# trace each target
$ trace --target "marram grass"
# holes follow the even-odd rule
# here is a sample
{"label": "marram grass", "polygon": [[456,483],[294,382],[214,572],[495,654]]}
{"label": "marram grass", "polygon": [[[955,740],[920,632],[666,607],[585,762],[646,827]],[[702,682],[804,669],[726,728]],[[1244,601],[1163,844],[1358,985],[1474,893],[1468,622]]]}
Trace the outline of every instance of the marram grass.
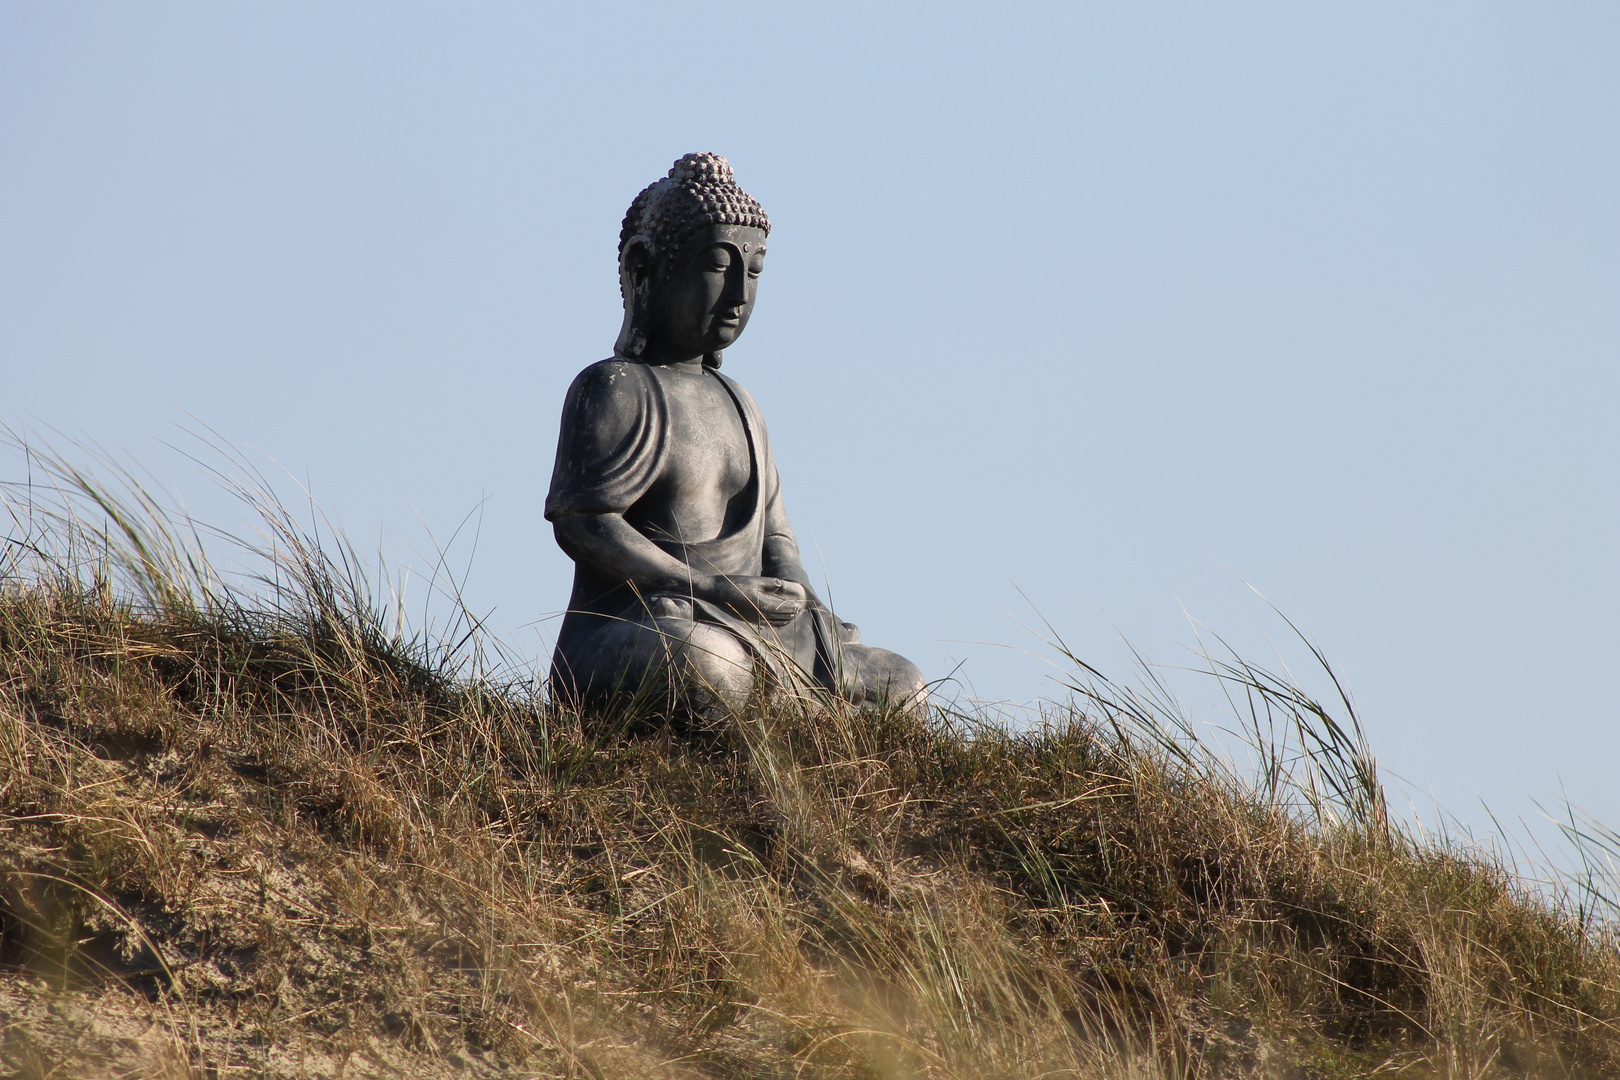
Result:
{"label": "marram grass", "polygon": [[0,1070],[24,1077],[422,1076],[962,1078],[1109,1077],[1598,1077],[1620,1075],[1620,964],[1600,878],[1564,894],[1530,887],[1481,850],[1425,838],[1391,820],[1355,715],[1228,654],[1210,669],[1252,732],[1261,767],[1241,771],[1193,738],[1161,687],[1120,688],[1077,664],[1076,696],[1017,732],[938,709],[926,717],[856,711],[825,700],[768,700],[686,738],[573,715],[484,657],[472,622],[414,636],[378,603],[350,548],[300,527],[249,471],[225,477],[264,514],[258,581],[228,580],[210,567],[197,531],[126,477],[112,486],[30,448],[35,484],[13,491],[0,597]]}

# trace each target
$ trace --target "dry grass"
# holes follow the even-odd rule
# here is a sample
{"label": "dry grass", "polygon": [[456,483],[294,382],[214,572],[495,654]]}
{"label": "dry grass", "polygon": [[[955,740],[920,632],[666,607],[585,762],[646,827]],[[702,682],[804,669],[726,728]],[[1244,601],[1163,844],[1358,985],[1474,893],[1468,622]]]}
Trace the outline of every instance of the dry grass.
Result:
{"label": "dry grass", "polygon": [[1264,752],[1258,777],[1235,770],[1192,738],[1158,687],[1128,690],[1089,675],[1075,700],[1020,733],[954,716],[859,713],[826,701],[764,701],[699,736],[628,735],[553,708],[533,684],[493,679],[465,625],[413,637],[379,608],[347,547],[332,558],[242,471],[226,478],[266,513],[258,585],[230,584],[208,567],[195,533],[131,485],[110,489],[48,456],[35,467],[56,486],[16,497],[0,606],[0,1059],[21,1076],[1130,1077],[1603,1076],[1620,1074],[1620,952],[1591,902],[1547,900],[1479,852],[1419,840],[1390,821],[1353,713],[1320,705],[1292,683],[1227,656],[1213,667]]}

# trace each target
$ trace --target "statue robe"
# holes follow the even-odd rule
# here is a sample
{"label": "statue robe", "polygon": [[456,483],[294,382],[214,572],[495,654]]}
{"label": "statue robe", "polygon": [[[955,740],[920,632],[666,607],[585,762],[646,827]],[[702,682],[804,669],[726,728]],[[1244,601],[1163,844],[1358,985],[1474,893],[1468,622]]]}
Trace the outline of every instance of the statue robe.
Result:
{"label": "statue robe", "polygon": [[[659,487],[672,453],[670,411],[663,380],[674,377],[661,366],[616,357],[587,367],[574,381],[565,399],[555,466],[544,514],[550,522],[574,513],[616,513],[664,551],[702,575],[762,576],[765,540],[774,534],[796,545],[782,504],[779,480],[763,418],[750,393],[716,370],[705,373],[719,381],[736,407],[748,446],[750,479],[733,500],[722,535],[697,542],[669,535],[647,523],[653,506],[670,495]],[[554,692],[587,699],[625,687],[627,672],[603,669],[623,651],[599,648],[604,632],[634,623],[647,633],[670,637],[670,628],[685,619],[723,628],[741,642],[778,681],[790,684],[808,682],[841,691],[841,645],[853,639],[853,628],[840,623],[812,595],[806,609],[783,627],[770,627],[685,592],[642,595],[629,581],[612,578],[583,560],[577,561],[573,589],[557,642],[552,671]]]}

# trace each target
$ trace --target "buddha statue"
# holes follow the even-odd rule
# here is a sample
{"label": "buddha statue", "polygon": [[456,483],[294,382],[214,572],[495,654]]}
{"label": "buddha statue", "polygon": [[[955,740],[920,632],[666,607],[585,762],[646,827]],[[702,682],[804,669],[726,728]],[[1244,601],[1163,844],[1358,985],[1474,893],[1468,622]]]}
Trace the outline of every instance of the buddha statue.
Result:
{"label": "buddha statue", "polygon": [[924,680],[916,666],[895,653],[860,644],[857,628],[834,617],[812,589],[787,515],[766,426],[754,397],[720,370],[722,354],[748,326],[765,257],[769,223],[758,202],[738,187],[727,160],[714,154],[688,154],[633,200],[620,231],[619,260],[624,319],[612,357],[589,366],[575,378],[565,397],[556,460],[545,512],[561,548],[577,563],[572,593],[556,644],[552,673],[553,694],[589,707],[631,700],[677,716],[705,715],[738,705],[757,691],[819,687],[861,704],[919,707],[927,700]]}

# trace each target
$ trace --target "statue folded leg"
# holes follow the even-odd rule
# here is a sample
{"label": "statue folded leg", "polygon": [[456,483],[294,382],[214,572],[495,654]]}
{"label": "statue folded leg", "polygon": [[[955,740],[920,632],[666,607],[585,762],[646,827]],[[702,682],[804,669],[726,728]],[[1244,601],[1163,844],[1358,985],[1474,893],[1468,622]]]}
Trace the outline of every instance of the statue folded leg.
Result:
{"label": "statue folded leg", "polygon": [[928,694],[924,677],[915,664],[899,654],[885,649],[849,643],[842,646],[843,669],[838,685],[839,694],[858,704],[877,707],[921,708],[927,704]]}
{"label": "statue folded leg", "polygon": [[882,707],[920,707],[927,702],[926,688],[920,670],[896,652],[860,645],[855,627],[839,622],[824,608],[806,610],[782,627],[749,624],[708,604],[680,596],[656,595],[617,618],[604,620],[595,632],[558,649],[553,668],[553,687],[579,703],[666,714],[689,713],[708,718],[741,705],[763,684],[773,689],[824,688],[858,704]]}
{"label": "statue folded leg", "polygon": [[755,657],[736,636],[723,627],[695,620],[691,604],[672,597],[652,597],[643,609],[601,622],[601,627],[569,648],[559,647],[554,658],[552,677],[553,691],[582,705],[664,714],[687,710],[705,716],[743,704],[756,684]]}

